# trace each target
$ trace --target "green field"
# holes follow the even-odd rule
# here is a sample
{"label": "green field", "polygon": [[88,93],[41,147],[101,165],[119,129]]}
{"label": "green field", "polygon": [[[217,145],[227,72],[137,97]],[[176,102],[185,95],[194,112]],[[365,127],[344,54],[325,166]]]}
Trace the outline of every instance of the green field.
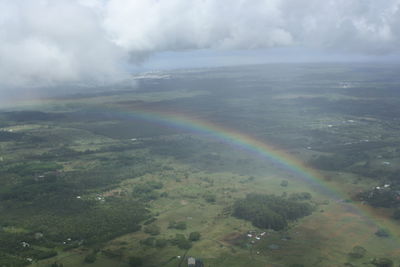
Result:
{"label": "green field", "polygon": [[[0,266],[172,266],[187,266],[187,256],[203,260],[204,266],[398,266],[400,262],[400,214],[400,192],[399,162],[400,158],[399,114],[400,100],[398,66],[321,64],[297,65],[284,64],[171,72],[169,80],[142,80],[136,88],[106,93],[91,93],[19,103],[3,109],[0,114]],[[318,172],[318,179],[307,178],[275,161],[228,140],[220,135],[202,131],[195,127],[176,122],[177,117],[196,122],[201,121],[227,129],[278,149],[282,155],[304,165],[310,174]],[[234,215],[237,202],[252,194],[274,195],[277,203],[256,203],[255,210],[246,220]],[[288,215],[300,203],[313,209],[310,214]],[[270,229],[272,220],[288,223],[282,229]],[[200,240],[190,240],[191,233],[200,233]],[[288,213],[281,213],[283,204],[287,205]],[[255,227],[264,223],[270,227]]]}

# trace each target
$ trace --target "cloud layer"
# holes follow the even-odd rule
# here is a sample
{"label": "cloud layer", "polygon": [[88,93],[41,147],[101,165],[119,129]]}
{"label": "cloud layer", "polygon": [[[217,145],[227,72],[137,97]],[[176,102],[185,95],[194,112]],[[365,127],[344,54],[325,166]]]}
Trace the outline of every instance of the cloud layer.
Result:
{"label": "cloud layer", "polygon": [[9,86],[38,85],[49,85],[64,82],[80,82],[85,81],[104,82],[123,77],[124,66],[129,62],[141,62],[154,53],[166,51],[183,51],[199,49],[231,50],[240,49],[255,49],[277,47],[303,47],[361,54],[378,54],[397,53],[400,49],[400,0],[297,0],[232,0],[228,1],[210,0],[6,0],[0,0],[0,84]]}

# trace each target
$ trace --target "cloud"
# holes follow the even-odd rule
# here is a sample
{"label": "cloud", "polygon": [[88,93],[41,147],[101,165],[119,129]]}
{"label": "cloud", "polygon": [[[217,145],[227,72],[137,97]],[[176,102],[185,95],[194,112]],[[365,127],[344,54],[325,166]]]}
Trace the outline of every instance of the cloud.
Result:
{"label": "cloud", "polygon": [[262,1],[257,0],[245,1],[218,1],[194,0],[190,1],[178,0],[158,1],[154,0],[146,1],[136,1],[114,0],[107,3],[105,10],[105,27],[111,34],[117,44],[128,50],[137,52],[197,49],[235,49],[242,48],[251,49],[256,48],[289,45],[293,43],[292,36],[284,27],[285,22],[280,12],[281,1],[274,0]]}
{"label": "cloud", "polygon": [[209,0],[5,0],[0,0],[0,83],[10,86],[37,85],[48,85],[69,82],[104,82],[124,77],[124,66],[129,62],[141,62],[154,53],[169,51],[184,51],[202,49],[209,49],[218,51],[286,47],[304,47],[312,49],[368,55],[398,53],[400,49],[400,0],[296,0],[233,0],[227,1]]}
{"label": "cloud", "polygon": [[311,1],[298,1],[296,6],[288,1],[285,2],[282,8],[285,12],[286,18],[286,25],[293,37],[300,44],[311,47],[315,47],[366,54],[376,54],[383,53],[398,52],[399,48],[400,34],[400,1],[396,0],[375,1],[373,0],[349,0],[321,1],[313,0]]}
{"label": "cloud", "polygon": [[325,1],[315,0],[232,0],[228,2],[213,0],[163,0],[136,1],[122,0],[110,0],[105,6],[105,27],[117,44],[127,50],[136,52],[161,51],[169,51],[191,49],[253,49],[286,46],[297,46],[314,47],[366,53],[382,53],[398,50],[400,29],[400,0],[377,1],[373,0],[329,0]]}
{"label": "cloud", "polygon": [[56,84],[62,82],[77,82],[82,80],[91,81],[99,81],[106,80],[119,74],[119,66],[123,53],[119,47],[107,37],[107,34],[102,26],[102,19],[94,9],[72,0],[39,1],[21,1],[17,0],[7,1],[2,0],[0,4],[0,79],[1,83],[11,86],[36,85],[40,86]]}

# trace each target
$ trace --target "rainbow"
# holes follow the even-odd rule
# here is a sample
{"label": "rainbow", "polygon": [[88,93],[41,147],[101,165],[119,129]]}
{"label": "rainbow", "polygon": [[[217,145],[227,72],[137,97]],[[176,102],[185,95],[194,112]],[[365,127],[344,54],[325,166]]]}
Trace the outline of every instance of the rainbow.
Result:
{"label": "rainbow", "polygon": [[297,179],[302,179],[311,185],[319,189],[325,194],[337,200],[344,199],[345,195],[340,191],[328,185],[317,171],[311,168],[293,156],[287,153],[275,146],[261,141],[247,134],[242,133],[229,128],[218,125],[196,117],[190,117],[183,114],[170,112],[162,112],[140,109],[136,109],[131,111],[111,111],[112,114],[121,116],[127,119],[136,119],[175,129],[182,130],[207,137],[224,143],[230,146],[258,157],[267,160],[276,166],[287,171],[296,176]]}
{"label": "rainbow", "polygon": [[[125,119],[131,119],[140,120],[156,124],[164,127],[173,128],[186,131],[222,142],[235,148],[268,161],[294,175],[296,179],[301,179],[319,190],[319,192],[328,197],[328,198],[344,205],[342,201],[348,198],[347,194],[333,184],[327,182],[319,172],[308,166],[300,160],[275,146],[259,140],[249,135],[234,130],[202,119],[197,117],[191,117],[183,114],[171,112],[147,110],[139,108],[135,108],[131,110],[117,110],[113,108],[109,110],[102,108],[98,111],[119,116]],[[398,235],[399,235],[399,228],[396,224],[377,214],[373,208],[360,204],[346,203],[346,208],[349,213],[360,217],[367,223],[373,227],[388,229],[394,238],[392,241],[395,248],[400,251]]]}

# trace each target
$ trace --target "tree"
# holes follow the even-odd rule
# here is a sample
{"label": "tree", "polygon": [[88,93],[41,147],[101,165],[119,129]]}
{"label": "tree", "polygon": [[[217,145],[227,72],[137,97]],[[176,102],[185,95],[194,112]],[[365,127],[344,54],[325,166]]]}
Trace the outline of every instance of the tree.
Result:
{"label": "tree", "polygon": [[176,234],[175,238],[171,240],[171,243],[178,246],[181,249],[186,249],[184,250],[190,249],[192,245],[190,241],[186,239],[184,235],[182,234]]}
{"label": "tree", "polygon": [[152,235],[156,235],[160,234],[160,227],[154,224],[150,224],[152,225],[149,225],[144,228],[144,232],[149,234]]}
{"label": "tree", "polygon": [[134,257],[130,257],[129,259],[129,263],[128,261],[130,267],[139,267],[143,266],[143,260],[142,258],[133,256]]}
{"label": "tree", "polygon": [[166,239],[157,239],[155,243],[155,246],[159,248],[162,248],[166,246],[168,242]]}
{"label": "tree", "polygon": [[191,248],[192,246],[191,242],[190,241],[186,239],[183,239],[178,242],[178,246],[180,249],[184,249],[186,250]]}
{"label": "tree", "polygon": [[376,266],[379,267],[392,267],[393,265],[393,261],[389,259],[385,258],[374,258],[371,263]]}
{"label": "tree", "polygon": [[182,221],[178,222],[174,221],[170,221],[169,224],[168,228],[173,229],[184,230],[188,227],[187,226],[186,222]]}
{"label": "tree", "polygon": [[379,229],[375,232],[375,236],[376,235],[379,237],[389,237],[390,235],[389,231],[385,229],[381,229],[383,228]]}
{"label": "tree", "polygon": [[85,256],[87,257],[84,258],[84,262],[87,263],[93,263],[95,262],[97,257],[96,258],[96,253],[91,253]]}
{"label": "tree", "polygon": [[200,239],[201,235],[199,232],[191,232],[189,236],[189,240],[192,241],[198,241]]}
{"label": "tree", "polygon": [[208,193],[209,194],[205,194],[204,197],[205,200],[210,203],[215,203],[216,201],[216,196],[214,194]]}
{"label": "tree", "polygon": [[152,247],[156,245],[155,244],[156,241],[154,237],[149,237],[145,239],[140,241],[140,244]]}
{"label": "tree", "polygon": [[366,249],[360,246],[355,246],[349,254],[350,257],[355,258],[360,258],[364,257],[366,253]]}
{"label": "tree", "polygon": [[398,210],[395,210],[392,216],[395,220],[400,220],[400,209],[396,209]]}

